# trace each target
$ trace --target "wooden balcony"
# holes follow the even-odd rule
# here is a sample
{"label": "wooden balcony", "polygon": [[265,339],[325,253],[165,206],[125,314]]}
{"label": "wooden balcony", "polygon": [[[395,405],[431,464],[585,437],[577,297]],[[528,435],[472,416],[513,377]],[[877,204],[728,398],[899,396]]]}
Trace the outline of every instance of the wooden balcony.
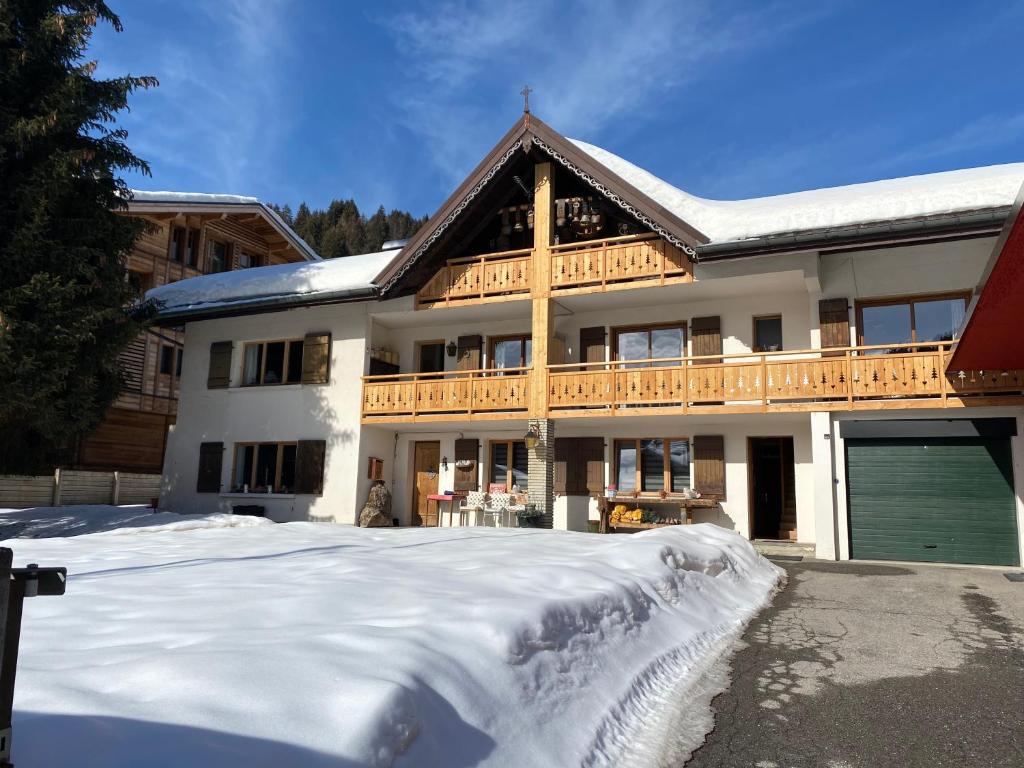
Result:
{"label": "wooden balcony", "polygon": [[[547,415],[553,418],[631,415],[792,412],[965,407],[975,405],[1021,405],[1024,401],[1024,371],[945,371],[951,344],[943,341],[923,349],[918,345],[861,346],[829,351],[813,350],[600,363],[550,365],[546,371]],[[386,377],[363,377],[363,421],[457,420],[525,416],[529,400],[527,369],[515,369],[512,375],[495,375],[494,371],[451,372],[446,374],[408,374]]]}
{"label": "wooden balcony", "polygon": [[[650,286],[692,281],[692,266],[683,251],[654,235],[631,235],[598,240],[550,246],[552,292],[561,295]],[[530,248],[449,260],[417,293],[417,304],[421,307],[450,306],[529,297],[531,287],[533,252]]]}
{"label": "wooden balcony", "polygon": [[363,377],[362,415],[366,421],[395,421],[442,420],[446,417],[498,418],[513,414],[525,415],[529,402],[528,368],[507,368],[500,371],[490,370],[455,371],[443,373],[417,374],[404,374]]}

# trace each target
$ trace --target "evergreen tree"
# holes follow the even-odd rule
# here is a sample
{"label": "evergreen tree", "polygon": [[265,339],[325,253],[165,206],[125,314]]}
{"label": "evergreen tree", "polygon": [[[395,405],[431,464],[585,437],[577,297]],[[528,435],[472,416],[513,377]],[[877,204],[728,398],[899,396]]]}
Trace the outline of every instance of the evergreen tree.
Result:
{"label": "evergreen tree", "polygon": [[70,458],[78,440],[94,430],[122,384],[117,354],[142,328],[126,309],[134,297],[126,278],[125,257],[146,224],[123,214],[128,189],[116,172],[130,169],[147,172],[149,167],[125,146],[126,132],[115,125],[132,91],[157,85],[154,78],[129,76],[106,80],[94,78],[95,64],[84,57],[94,27],[100,20],[121,31],[120,21],[102,0],[1,0],[0,5],[0,372],[0,472],[42,472]]}
{"label": "evergreen tree", "polygon": [[[305,202],[300,203],[291,222],[292,228],[324,258],[334,258],[356,254],[378,251],[386,241],[411,237],[426,222],[427,217],[416,218],[404,211],[392,210],[389,214],[382,205],[370,218],[363,216],[354,200],[339,200],[335,199],[324,210],[311,210]],[[273,207],[280,213],[288,208]]]}

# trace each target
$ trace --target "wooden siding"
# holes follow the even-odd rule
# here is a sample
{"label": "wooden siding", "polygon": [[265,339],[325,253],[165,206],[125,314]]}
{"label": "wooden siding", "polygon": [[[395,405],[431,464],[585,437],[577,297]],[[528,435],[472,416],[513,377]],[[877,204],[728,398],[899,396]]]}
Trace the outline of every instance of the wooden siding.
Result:
{"label": "wooden siding", "polygon": [[117,469],[158,473],[162,471],[163,457],[167,434],[170,425],[174,423],[174,417],[165,414],[113,408],[108,411],[100,425],[79,447],[77,467],[87,469]]}
{"label": "wooden siding", "polygon": [[[1024,388],[1024,371],[944,372],[951,342],[941,342],[925,351],[916,351],[913,345],[888,345],[884,347],[846,347],[838,357],[823,356],[821,350],[662,359],[643,361],[606,361],[546,366],[546,413],[551,418],[620,415],[654,415],[660,413],[728,413],[833,410],[874,410],[917,407],[958,407],[996,402],[991,395],[1020,404]],[[496,376],[494,371],[470,371],[428,375],[406,374],[384,377],[363,377],[363,416],[366,421],[406,421],[430,413],[462,418],[502,412],[512,414],[526,408],[529,401],[525,388],[527,369],[518,369],[522,376]],[[889,354],[870,354],[893,349],[904,350]],[[651,367],[625,367],[642,363]]]}
{"label": "wooden siding", "polygon": [[[682,251],[655,235],[631,235],[576,243],[549,246],[550,288],[553,295],[594,292],[625,287],[648,287],[652,285],[692,281],[692,265]],[[531,291],[532,265],[537,255],[531,248],[449,260],[417,293],[417,302],[420,307],[445,306],[529,297]]]}

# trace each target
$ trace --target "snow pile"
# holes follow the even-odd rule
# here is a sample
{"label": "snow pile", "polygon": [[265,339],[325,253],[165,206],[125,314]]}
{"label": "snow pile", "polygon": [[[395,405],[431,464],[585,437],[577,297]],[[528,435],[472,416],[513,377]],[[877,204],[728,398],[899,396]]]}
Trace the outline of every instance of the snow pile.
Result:
{"label": "snow pile", "polygon": [[1012,205],[1024,181],[1024,163],[1008,164],[929,174],[745,200],[727,201],[711,200],[690,195],[615,154],[581,141],[572,140],[575,145],[598,162],[708,237],[711,242],[726,242],[784,233],[988,209]]}
{"label": "snow pile", "polygon": [[375,253],[329,259],[313,262],[301,262],[247,269],[200,276],[156,287],[147,292],[146,298],[160,302],[163,311],[194,309],[216,305],[225,305],[317,294],[336,294],[373,289],[373,280],[394,257],[397,249]]}
{"label": "snow pile", "polygon": [[0,539],[65,537],[130,528],[144,528],[148,530],[181,530],[199,527],[233,527],[258,524],[269,524],[269,521],[259,518],[223,514],[205,515],[185,515],[163,511],[154,512],[150,507],[142,505],[70,505],[55,507],[42,507],[22,509],[0,509]]}
{"label": "snow pile", "polygon": [[[617,536],[513,529],[361,529],[307,522],[226,530],[213,528],[138,536],[129,531],[71,538],[13,542],[16,563],[65,564],[70,572],[66,596],[27,600],[14,717],[14,763],[49,766],[360,766],[617,766],[635,754],[665,707],[690,705],[679,684],[727,648],[743,625],[766,603],[781,574],[737,534],[706,524]],[[678,733],[698,743],[704,733]]]}

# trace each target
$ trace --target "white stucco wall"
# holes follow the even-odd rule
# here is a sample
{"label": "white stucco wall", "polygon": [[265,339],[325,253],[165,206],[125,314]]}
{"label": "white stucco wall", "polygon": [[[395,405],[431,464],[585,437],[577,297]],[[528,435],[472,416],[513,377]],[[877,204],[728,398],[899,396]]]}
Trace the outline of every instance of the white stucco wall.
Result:
{"label": "white stucco wall", "polygon": [[[187,326],[178,421],[167,444],[161,505],[180,512],[229,511],[233,504],[259,503],[266,507],[268,516],[278,521],[317,519],[353,522],[359,493],[365,498],[365,466],[359,467],[361,380],[367,318],[365,304],[342,304],[192,323]],[[324,496],[251,494],[240,497],[225,492],[231,488],[235,443],[246,442],[295,441],[304,439],[326,439]],[[330,383],[323,385],[296,385],[240,387],[243,343],[248,341],[302,338],[306,333],[330,331],[331,335]],[[225,449],[222,465],[222,494],[196,493],[199,445],[211,441],[224,441]],[[207,389],[210,343],[229,340],[234,343],[230,388]]]}

